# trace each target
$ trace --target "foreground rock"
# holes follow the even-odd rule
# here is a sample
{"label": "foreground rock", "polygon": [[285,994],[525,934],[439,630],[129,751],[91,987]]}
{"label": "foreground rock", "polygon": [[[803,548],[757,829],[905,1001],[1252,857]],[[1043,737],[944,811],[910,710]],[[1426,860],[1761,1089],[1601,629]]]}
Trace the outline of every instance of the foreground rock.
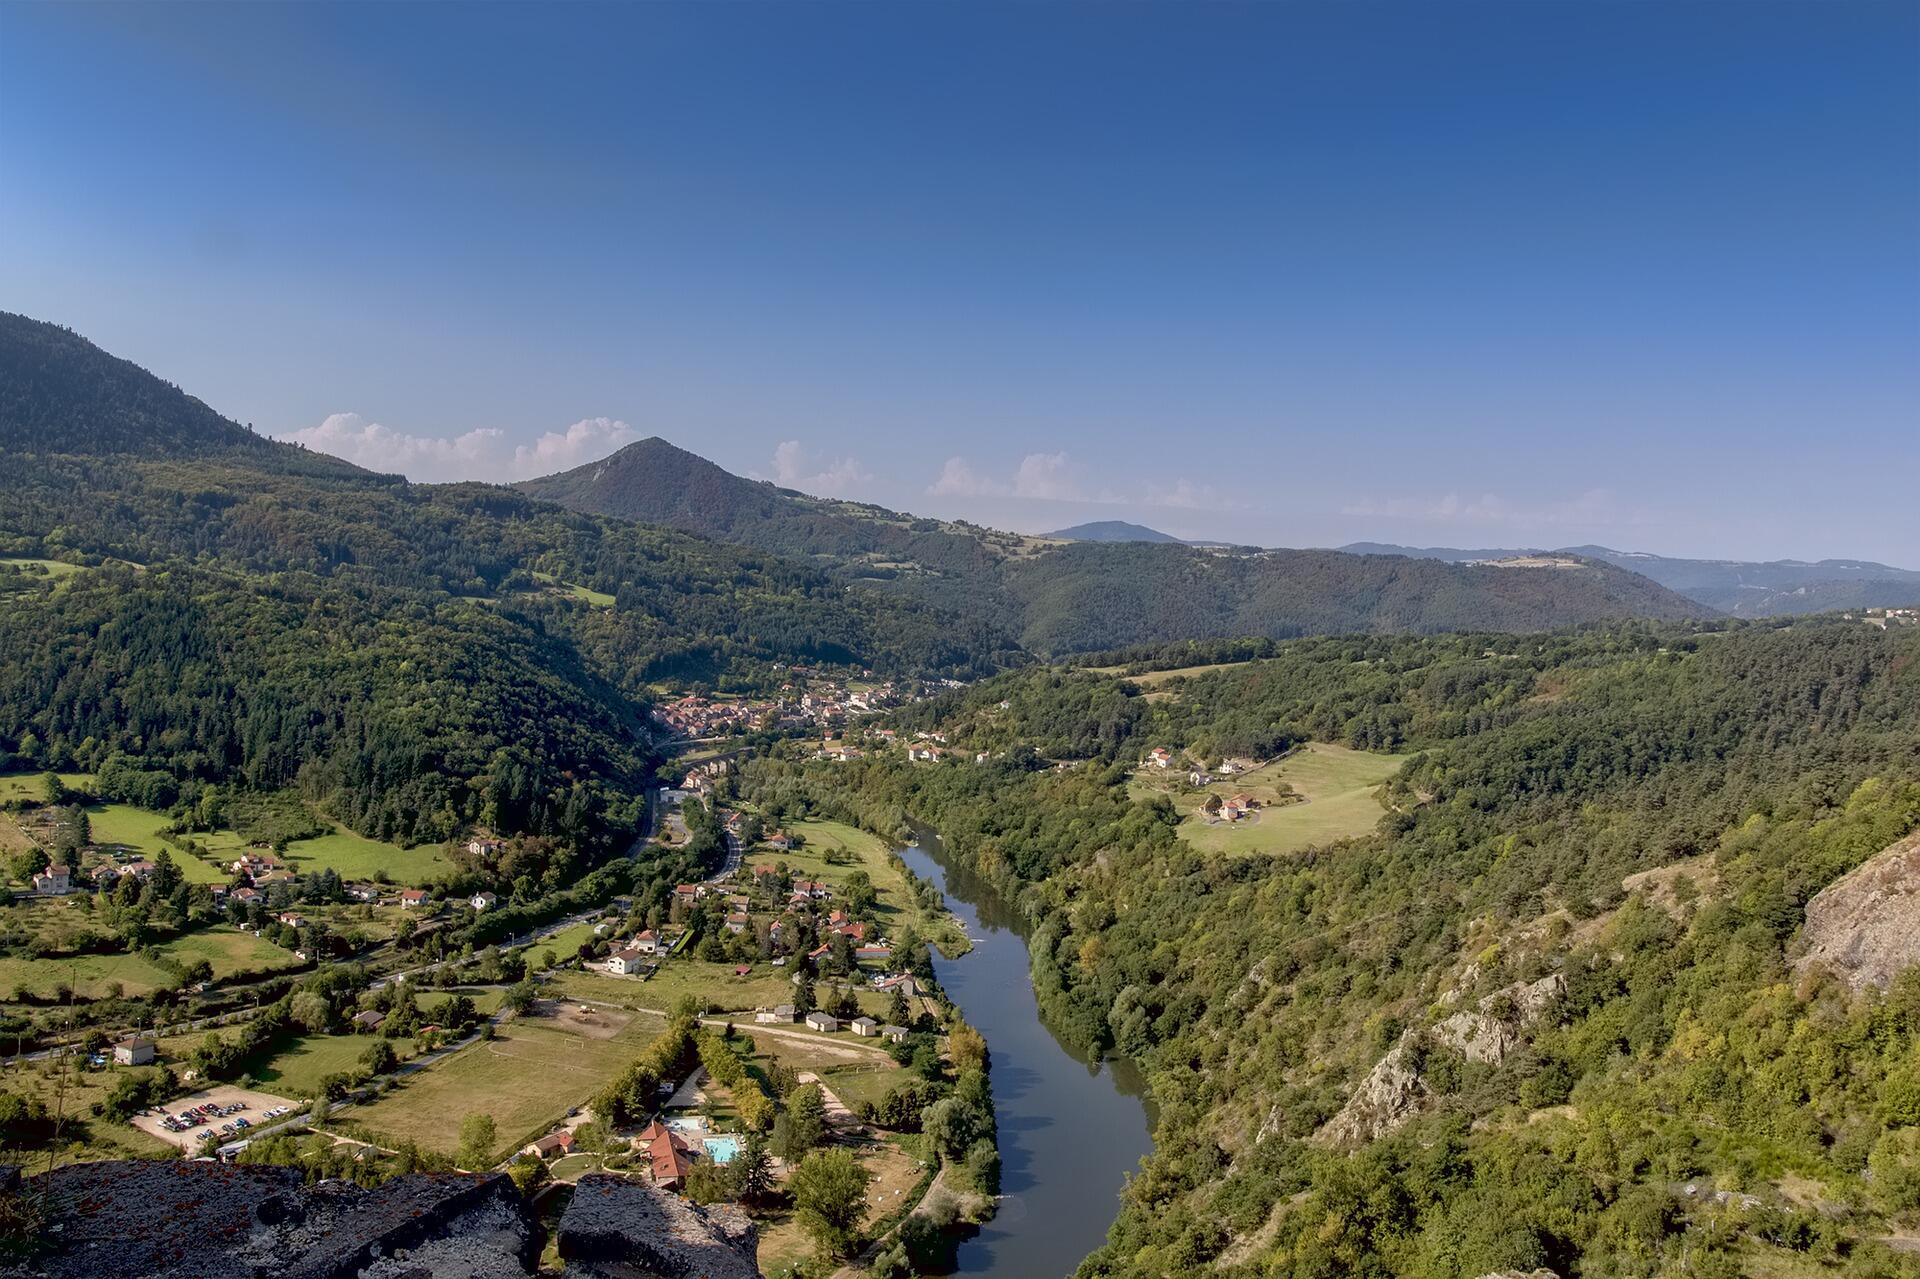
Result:
{"label": "foreground rock", "polygon": [[1887,988],[1899,973],[1920,962],[1920,831],[1887,848],[1814,896],[1807,904],[1802,941],[1806,950],[1795,963],[1795,973],[1803,977],[1816,970],[1826,969],[1855,990]]}
{"label": "foreground rock", "polygon": [[[524,1279],[535,1272],[541,1245],[539,1226],[510,1180],[502,1175],[411,1174],[365,1190],[343,1182],[307,1186],[296,1169],[230,1166],[208,1161],[117,1161],[75,1165],[15,1184],[7,1218],[16,1223],[41,1218],[24,1243],[36,1249],[31,1258],[0,1267],[0,1279],[100,1279],[112,1275],[154,1279]],[[609,1182],[569,1209],[560,1228],[564,1256],[570,1222],[579,1245],[565,1273],[578,1279],[757,1279],[751,1223],[713,1220],[665,1191],[599,1176],[581,1183]]]}

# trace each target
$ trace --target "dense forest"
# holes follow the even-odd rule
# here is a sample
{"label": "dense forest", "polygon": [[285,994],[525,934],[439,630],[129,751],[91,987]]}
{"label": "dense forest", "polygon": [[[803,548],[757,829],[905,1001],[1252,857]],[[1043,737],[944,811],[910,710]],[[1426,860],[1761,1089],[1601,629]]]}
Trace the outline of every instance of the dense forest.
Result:
{"label": "dense forest", "polygon": [[[1624,626],[1523,637],[1347,638],[1280,644],[1267,656],[1142,689],[1122,675],[1033,669],[907,711],[908,722],[946,733],[956,762],[919,766],[885,755],[843,764],[771,759],[746,770],[749,792],[796,795],[885,831],[913,816],[939,827],[949,850],[1014,894],[1031,920],[1035,986],[1050,1024],[1080,1045],[1132,1055],[1148,1069],[1160,1115],[1154,1154],[1128,1186],[1110,1244],[1085,1262],[1082,1275],[1477,1276],[1545,1266],[1564,1276],[1911,1274],[1912,1261],[1881,1241],[1912,1231],[1920,1205],[1920,972],[1880,993],[1793,968],[1806,901],[1845,872],[1920,826],[1920,634],[1821,619],[1792,625]],[[1130,794],[1128,780],[1148,747],[1263,755],[1308,740],[1409,751],[1373,834],[1288,856],[1202,854],[1185,844],[1167,800]]]}
{"label": "dense forest", "polygon": [[357,831],[406,843],[445,839],[471,823],[562,837],[581,845],[618,843],[656,755],[646,710],[658,689],[702,681],[721,689],[777,688],[795,662],[907,676],[984,674],[1019,658],[991,628],[899,595],[850,588],[815,567],[661,528],[573,513],[504,488],[479,484],[414,485],[256,436],[168,384],[52,325],[0,315],[0,761],[14,767],[96,769],[111,757],[133,772],[166,774],[179,794],[213,782],[297,790]]}

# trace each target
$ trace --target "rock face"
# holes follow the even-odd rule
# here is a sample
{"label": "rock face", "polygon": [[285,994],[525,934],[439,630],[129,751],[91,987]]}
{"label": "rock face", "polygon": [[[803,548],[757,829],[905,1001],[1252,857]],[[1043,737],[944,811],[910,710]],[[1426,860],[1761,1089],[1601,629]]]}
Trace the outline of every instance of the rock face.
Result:
{"label": "rock face", "polygon": [[400,1177],[368,1191],[340,1182],[308,1187],[296,1169],[237,1167],[202,1161],[124,1161],[73,1165],[26,1182],[19,1194],[47,1193],[48,1213],[43,1238],[55,1241],[50,1251],[2,1275],[84,1279],[124,1275],[174,1279],[525,1279],[537,1259],[536,1228],[511,1180],[499,1175],[421,1174]]}
{"label": "rock face", "polygon": [[568,1279],[605,1276],[618,1279],[758,1279],[755,1252],[756,1233],[753,1223],[740,1211],[724,1205],[702,1209],[652,1185],[605,1174],[589,1174],[581,1178],[559,1225],[557,1245]]}
{"label": "rock face", "polygon": [[1829,970],[1856,991],[1872,986],[1885,989],[1902,970],[1920,963],[1920,831],[1882,851],[1814,896],[1807,904],[1802,939],[1805,950],[1794,966],[1797,975],[1804,976],[1817,969]]}
{"label": "rock face", "polygon": [[1315,1134],[1317,1140],[1330,1145],[1352,1145],[1374,1140],[1413,1119],[1433,1094],[1418,1072],[1413,1050],[1416,1037],[1424,1034],[1429,1042],[1478,1063],[1496,1066],[1526,1040],[1525,1031],[1542,1018],[1566,992],[1564,978],[1553,974],[1533,982],[1512,984],[1482,999],[1475,1010],[1457,1012],[1424,1030],[1409,1030],[1372,1069],[1339,1112]]}
{"label": "rock face", "polygon": [[1353,1145],[1372,1140],[1403,1125],[1422,1108],[1432,1093],[1413,1065],[1410,1031],[1373,1067],[1340,1111],[1314,1134],[1317,1140],[1330,1145]]}
{"label": "rock face", "polygon": [[[542,1240],[538,1225],[510,1180],[502,1175],[412,1174],[366,1190],[342,1182],[306,1186],[299,1171],[270,1167],[236,1167],[208,1161],[120,1161],[69,1166],[1,1192],[46,1197],[45,1250],[28,1261],[0,1268],[0,1279],[458,1279],[526,1279],[535,1273]],[[703,1211],[653,1187],[597,1174],[582,1180],[562,1220],[558,1239],[571,1279],[757,1279],[753,1224],[733,1209]]]}

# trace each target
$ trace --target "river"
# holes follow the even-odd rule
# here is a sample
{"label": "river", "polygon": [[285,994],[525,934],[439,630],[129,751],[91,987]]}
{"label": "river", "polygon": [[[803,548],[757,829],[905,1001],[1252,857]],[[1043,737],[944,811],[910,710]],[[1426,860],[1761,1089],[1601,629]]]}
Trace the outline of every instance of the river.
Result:
{"label": "river", "polygon": [[1010,1279],[1061,1279],[1101,1243],[1116,1213],[1123,1178],[1152,1147],[1145,1084],[1138,1070],[1126,1061],[1089,1062],[1056,1039],[1041,1022],[1031,984],[1023,922],[985,881],[945,862],[935,835],[922,831],[921,844],[900,850],[912,870],[940,886],[953,913],[964,922],[974,949],[956,961],[935,956],[935,969],[945,990],[988,1043],[1002,1163],[1002,1200],[996,1217],[960,1246],[956,1273]]}

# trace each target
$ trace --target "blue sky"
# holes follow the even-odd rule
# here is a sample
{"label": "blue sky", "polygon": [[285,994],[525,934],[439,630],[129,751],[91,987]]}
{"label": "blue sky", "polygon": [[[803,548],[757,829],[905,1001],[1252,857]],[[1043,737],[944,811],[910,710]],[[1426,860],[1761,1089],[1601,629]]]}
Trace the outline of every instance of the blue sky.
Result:
{"label": "blue sky", "polygon": [[1528,3],[543,6],[0,6],[0,306],[67,324],[259,428],[422,478],[509,478],[586,461],[626,440],[656,433],[742,472],[915,510],[1029,529],[1124,517],[1189,535],[1304,546],[1372,539],[1475,546],[1575,544],[1745,557],[1863,555],[1920,567],[1920,7],[1911,3]]}

